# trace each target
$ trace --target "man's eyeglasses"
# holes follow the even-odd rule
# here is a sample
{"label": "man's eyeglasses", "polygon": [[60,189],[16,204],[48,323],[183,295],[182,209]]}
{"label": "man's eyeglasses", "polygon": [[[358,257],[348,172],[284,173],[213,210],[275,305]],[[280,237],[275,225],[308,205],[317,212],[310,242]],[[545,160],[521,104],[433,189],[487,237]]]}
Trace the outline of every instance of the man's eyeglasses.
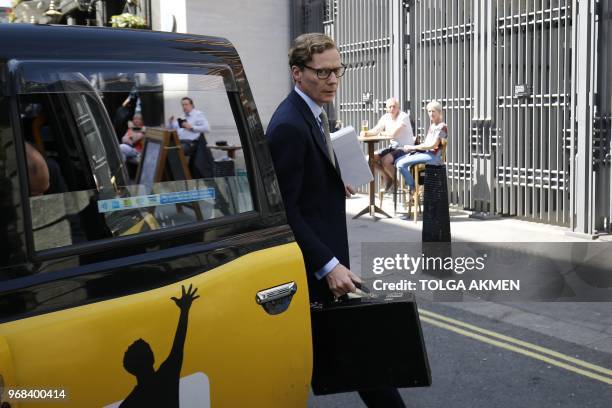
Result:
{"label": "man's eyeglasses", "polygon": [[341,66],[337,68],[329,69],[331,68],[322,68],[318,69],[310,67],[311,66],[304,65],[304,68],[307,68],[314,71],[319,79],[328,79],[333,71],[334,75],[338,78],[339,78],[343,76],[346,70],[346,66],[345,64],[341,64]]}

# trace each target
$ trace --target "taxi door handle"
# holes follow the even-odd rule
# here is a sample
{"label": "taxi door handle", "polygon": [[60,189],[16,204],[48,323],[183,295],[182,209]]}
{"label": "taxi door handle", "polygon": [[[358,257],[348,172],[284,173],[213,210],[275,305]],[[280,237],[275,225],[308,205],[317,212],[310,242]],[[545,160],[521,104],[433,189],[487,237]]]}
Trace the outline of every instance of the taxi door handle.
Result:
{"label": "taxi door handle", "polygon": [[256,295],[256,303],[262,306],[267,313],[271,315],[279,314],[287,310],[294,294],[297,292],[297,285],[294,281],[270,288],[259,291]]}

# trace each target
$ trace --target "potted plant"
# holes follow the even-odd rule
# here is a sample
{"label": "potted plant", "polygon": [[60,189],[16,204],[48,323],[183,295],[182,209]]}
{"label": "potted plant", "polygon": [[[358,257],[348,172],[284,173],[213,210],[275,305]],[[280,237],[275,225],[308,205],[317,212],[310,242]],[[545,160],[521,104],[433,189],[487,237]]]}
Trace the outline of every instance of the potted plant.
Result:
{"label": "potted plant", "polygon": [[112,27],[121,28],[135,28],[137,29],[148,28],[146,21],[142,17],[138,16],[128,13],[124,13],[119,15],[115,15],[111,17],[111,23]]}

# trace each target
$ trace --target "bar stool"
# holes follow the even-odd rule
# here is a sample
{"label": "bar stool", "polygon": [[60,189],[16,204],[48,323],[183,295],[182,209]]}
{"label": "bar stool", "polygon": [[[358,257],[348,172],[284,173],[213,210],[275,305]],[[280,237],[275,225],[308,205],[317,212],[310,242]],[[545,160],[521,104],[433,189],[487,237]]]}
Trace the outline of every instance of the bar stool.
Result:
{"label": "bar stool", "polygon": [[[394,177],[395,188],[393,193],[394,199],[394,214],[397,214],[397,198],[398,194],[401,194],[404,211],[408,213],[413,212],[413,216],[415,223],[419,213],[421,212],[420,207],[420,199],[417,194],[416,200],[414,194],[407,198],[409,190],[406,185],[405,180],[399,171],[400,170],[396,170]],[[416,192],[420,185],[417,180],[418,178],[415,173],[417,170],[419,174],[425,171],[425,164],[419,164],[412,167],[411,171],[416,184]],[[384,190],[379,191],[379,199],[382,206],[382,199],[383,201]],[[412,207],[414,204],[414,210]]]}
{"label": "bar stool", "polygon": [[[404,199],[404,210],[408,213],[412,213],[413,221],[417,223],[418,216],[421,212],[421,197],[422,181],[425,176],[426,163],[422,163],[412,166],[410,170],[415,184],[411,197],[406,201],[406,193],[408,189],[403,178],[400,173],[402,194]],[[446,163],[446,152],[447,140],[442,138],[441,143],[441,158],[443,163]],[[396,208],[396,196],[394,196],[394,211]],[[396,172],[396,179],[397,177],[397,170]]]}
{"label": "bar stool", "polygon": [[[412,206],[412,200],[407,199],[407,194],[409,190],[406,185],[405,180],[400,171],[396,169],[393,180],[394,186],[393,196],[394,210],[394,214],[397,214],[397,198],[399,193],[401,196],[401,201],[404,207],[404,211],[410,213]],[[379,193],[379,206],[382,206],[384,195],[385,190],[380,188]],[[420,164],[412,167],[411,171],[416,181],[414,170],[414,168],[421,165],[424,172],[425,166]],[[414,214],[415,218],[417,213]],[[415,206],[415,210],[417,209]]]}
{"label": "bar stool", "polygon": [[399,169],[395,170],[393,183],[394,181],[395,188],[393,192],[394,214],[397,214],[397,197],[399,193],[402,197],[402,201],[404,208],[405,212],[407,208],[407,200],[406,198],[408,189],[406,187],[405,181]]}
{"label": "bar stool", "polygon": [[[378,195],[379,201],[379,207],[383,208],[382,207],[383,199],[384,199],[384,195],[386,191],[384,187],[379,189]],[[393,183],[394,195],[395,197],[395,191],[397,188],[397,183],[396,185],[397,179],[397,173],[393,179]],[[380,186],[384,186],[384,177],[381,175],[379,184]]]}
{"label": "bar stool", "polygon": [[[393,191],[394,213],[395,215],[397,212],[397,196],[398,192],[402,194],[402,201],[404,204],[404,210],[406,210],[407,205],[406,196],[407,190],[404,179],[398,169],[394,172],[393,185],[394,186]],[[378,192],[379,207],[382,207],[385,192],[385,188],[380,188]],[[381,174],[380,185],[384,185],[384,178]]]}
{"label": "bar stool", "polygon": [[422,187],[422,177],[424,177],[425,166],[424,162],[413,166],[412,165],[411,171],[415,186],[411,196],[408,201],[408,213],[411,213],[410,208],[413,207],[412,212],[413,222],[417,223],[418,216],[421,212],[421,206],[420,191]]}

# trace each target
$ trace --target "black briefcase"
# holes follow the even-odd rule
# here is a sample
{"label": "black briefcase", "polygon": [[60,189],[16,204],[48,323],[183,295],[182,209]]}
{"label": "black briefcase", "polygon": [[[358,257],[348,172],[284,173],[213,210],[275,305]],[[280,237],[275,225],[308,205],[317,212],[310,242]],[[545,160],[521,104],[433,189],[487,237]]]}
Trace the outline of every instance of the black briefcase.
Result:
{"label": "black briefcase", "polygon": [[392,387],[401,388],[431,386],[431,374],[422,333],[417,307],[413,295],[409,293],[403,293],[391,296],[376,295],[327,304],[311,304],[314,361],[312,385],[314,394],[320,395]]}

